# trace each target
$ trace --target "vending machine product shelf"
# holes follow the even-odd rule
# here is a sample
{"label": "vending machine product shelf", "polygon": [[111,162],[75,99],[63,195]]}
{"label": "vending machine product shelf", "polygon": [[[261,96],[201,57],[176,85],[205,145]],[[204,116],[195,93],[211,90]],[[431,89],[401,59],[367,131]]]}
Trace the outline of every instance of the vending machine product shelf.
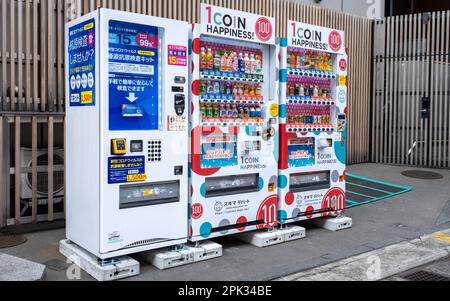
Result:
{"label": "vending machine product shelf", "polygon": [[279,207],[279,222],[284,224],[321,217],[336,216],[342,213],[345,207],[346,131],[347,90],[346,81],[348,63],[344,41],[344,32],[336,30],[292,21],[288,21],[288,37],[281,39],[280,114]]}
{"label": "vending machine product shelf", "polygon": [[100,9],[70,23],[66,27],[67,127],[66,133],[67,183],[67,226],[66,235],[69,240],[98,258],[105,259],[180,244],[187,242],[188,180],[188,107],[186,103],[188,94],[188,43],[190,26],[185,22],[105,9]]}
{"label": "vending machine product shelf", "polygon": [[275,19],[209,5],[201,4],[201,24],[193,26],[192,49],[192,60],[193,72],[191,78],[192,83],[191,134],[190,217],[190,241],[198,241],[219,236],[272,227],[277,224],[278,198],[277,192],[278,130],[278,52],[275,39]]}

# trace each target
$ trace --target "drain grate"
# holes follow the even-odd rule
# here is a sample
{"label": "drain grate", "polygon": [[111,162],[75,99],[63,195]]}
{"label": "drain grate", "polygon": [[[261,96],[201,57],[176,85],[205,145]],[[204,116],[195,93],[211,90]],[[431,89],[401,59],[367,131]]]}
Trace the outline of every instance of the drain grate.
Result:
{"label": "drain grate", "polygon": [[450,278],[446,277],[442,275],[423,270],[420,270],[400,277],[409,281],[450,281]]}
{"label": "drain grate", "polygon": [[430,180],[434,180],[441,179],[444,177],[441,174],[434,172],[419,170],[410,170],[402,172],[402,175],[408,177],[417,179]]}

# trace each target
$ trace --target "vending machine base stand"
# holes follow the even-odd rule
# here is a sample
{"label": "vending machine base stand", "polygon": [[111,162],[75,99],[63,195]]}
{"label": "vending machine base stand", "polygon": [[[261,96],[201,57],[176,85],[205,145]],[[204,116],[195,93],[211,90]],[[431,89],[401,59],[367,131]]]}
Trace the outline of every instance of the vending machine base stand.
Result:
{"label": "vending machine base stand", "polygon": [[254,246],[261,248],[267,247],[299,239],[306,238],[306,232],[305,228],[298,226],[282,226],[282,227],[269,230],[265,230],[243,233],[234,236],[242,241],[246,242]]}
{"label": "vending machine base stand", "polygon": [[315,219],[308,222],[312,225],[326,229],[332,231],[338,231],[346,229],[352,228],[353,224],[352,218],[347,217],[343,216],[339,216],[335,217],[330,217]]}
{"label": "vending machine base stand", "polygon": [[122,256],[107,260],[101,260],[92,254],[75,244],[69,240],[61,240],[59,246],[59,252],[65,256],[71,262],[86,272],[98,281],[112,281],[139,275],[140,271],[140,263],[128,256]]}
{"label": "vending machine base stand", "polygon": [[173,268],[198,262],[209,260],[214,258],[221,257],[223,253],[222,249],[222,245],[209,241],[204,241],[193,244],[179,245],[181,246],[144,252],[138,254],[139,259],[151,264],[161,270]]}

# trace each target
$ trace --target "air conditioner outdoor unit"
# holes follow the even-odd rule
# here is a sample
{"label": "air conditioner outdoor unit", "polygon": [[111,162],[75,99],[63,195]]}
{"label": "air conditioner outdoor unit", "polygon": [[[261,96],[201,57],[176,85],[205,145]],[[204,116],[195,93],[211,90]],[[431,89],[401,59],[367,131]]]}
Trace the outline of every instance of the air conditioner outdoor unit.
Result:
{"label": "air conditioner outdoor unit", "polygon": [[[37,197],[39,205],[46,205],[48,201],[48,174],[47,170],[48,166],[48,151],[45,149],[41,149],[37,151]],[[32,150],[28,148],[21,148],[21,200],[27,202],[32,199]],[[53,157],[53,193],[54,203],[58,203],[62,201],[64,196],[64,149],[55,149]]]}

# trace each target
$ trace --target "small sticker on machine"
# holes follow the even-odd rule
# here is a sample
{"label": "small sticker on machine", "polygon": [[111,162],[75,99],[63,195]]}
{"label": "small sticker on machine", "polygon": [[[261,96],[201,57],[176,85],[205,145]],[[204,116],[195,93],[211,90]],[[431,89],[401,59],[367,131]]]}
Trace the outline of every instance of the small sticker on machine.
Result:
{"label": "small sticker on machine", "polygon": [[183,46],[173,45],[168,45],[168,63],[169,65],[180,66],[187,66],[187,47]]}

